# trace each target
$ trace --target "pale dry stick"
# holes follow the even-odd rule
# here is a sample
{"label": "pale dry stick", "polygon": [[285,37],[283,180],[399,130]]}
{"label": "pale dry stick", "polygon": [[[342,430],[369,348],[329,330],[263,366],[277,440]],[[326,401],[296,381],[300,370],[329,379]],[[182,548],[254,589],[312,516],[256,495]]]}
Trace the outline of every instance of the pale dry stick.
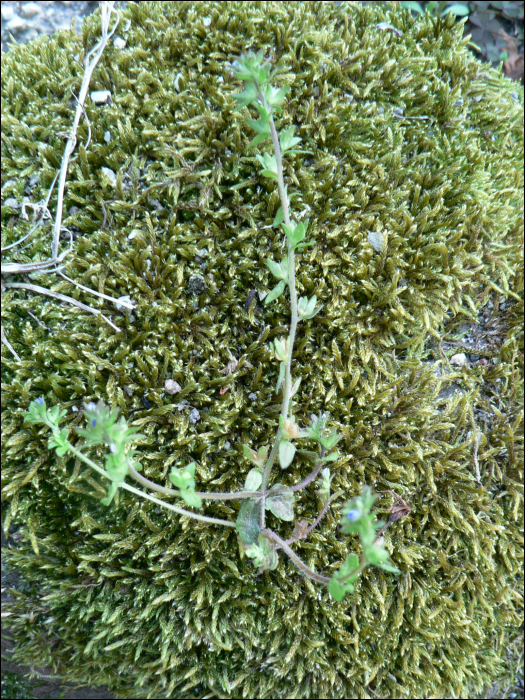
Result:
{"label": "pale dry stick", "polygon": [[129,309],[133,310],[137,307],[130,303],[116,299],[110,296],[93,290],[73,280],[61,272],[58,272],[58,274],[68,281],[76,286],[81,289],[89,293],[112,302],[118,305],[123,306]]}
{"label": "pale dry stick", "polygon": [[[51,251],[51,258],[43,262],[26,264],[16,263],[8,263],[1,266],[1,274],[7,274],[28,273],[47,269],[61,262],[72,249],[72,236],[69,249],[58,255],[58,248],[62,224],[65,186],[69,162],[77,142],[77,132],[80,119],[83,113],[87,117],[84,106],[93,73],[104,51],[109,40],[114,33],[120,21],[119,15],[115,12],[117,20],[112,30],[108,33],[109,25],[115,2],[107,0],[101,3],[101,25],[102,37],[100,41],[86,56],[84,62],[85,70],[78,100],[74,119],[63,156],[59,175],[57,209]],[[117,331],[121,330],[98,310],[92,308],[64,295],[60,295],[37,285],[30,285],[18,283],[1,284],[3,288],[22,288],[38,291],[42,294],[60,299],[96,315],[101,315],[107,323]],[[55,177],[45,202],[45,207],[41,219],[33,229],[21,239],[5,249],[18,245],[34,233],[43,219],[57,177]],[[91,137],[91,130],[88,120],[88,144]],[[9,344],[3,332],[2,341]],[[89,63],[91,56],[95,53],[93,60]],[[88,290],[96,295],[95,290]],[[6,345],[13,351],[10,345]]]}
{"label": "pale dry stick", "polygon": [[[77,141],[76,135],[80,119],[84,110],[84,106],[93,73],[104,51],[109,40],[116,30],[120,20],[118,13],[116,13],[117,20],[111,32],[108,33],[110,20],[115,1],[101,3],[101,25],[102,37],[98,45],[87,54],[84,61],[85,71],[77,103],[77,107],[74,120],[66,146],[61,167],[58,188],[57,210],[52,247],[52,258],[57,257],[63,210],[63,200],[69,160]],[[89,63],[90,55],[96,51],[93,60]]]}
{"label": "pale dry stick", "polygon": [[118,332],[122,330],[114,324],[99,310],[95,309],[67,296],[36,285],[24,283],[3,283],[3,287],[8,288],[12,288],[25,289],[58,299],[59,300],[69,303],[81,309],[89,312],[95,315],[99,315],[113,328]]}
{"label": "pale dry stick", "polygon": [[[97,65],[109,40],[116,30],[120,20],[118,13],[116,13],[117,21],[111,32],[108,33],[110,19],[113,12],[114,1],[106,1],[101,4],[102,39],[86,56],[84,62],[85,70],[74,120],[66,145],[59,174],[57,209],[51,251],[51,256],[48,260],[37,263],[20,264],[16,263],[8,263],[1,266],[1,274],[7,274],[26,273],[50,267],[61,261],[69,251],[66,251],[59,256],[58,249],[63,211],[64,193],[69,160],[77,141],[76,134],[81,115],[84,111],[84,106],[93,72]],[[96,51],[96,55],[91,63],[88,62],[91,56]]]}
{"label": "pale dry stick", "polygon": [[1,339],[2,341],[18,361],[21,361],[21,359],[16,352],[7,339],[3,326],[1,326]]}
{"label": "pale dry stick", "polygon": [[476,478],[477,484],[481,484],[480,472],[478,458],[478,450],[481,439],[481,431],[477,430],[474,438],[473,455],[473,459],[475,467]]}

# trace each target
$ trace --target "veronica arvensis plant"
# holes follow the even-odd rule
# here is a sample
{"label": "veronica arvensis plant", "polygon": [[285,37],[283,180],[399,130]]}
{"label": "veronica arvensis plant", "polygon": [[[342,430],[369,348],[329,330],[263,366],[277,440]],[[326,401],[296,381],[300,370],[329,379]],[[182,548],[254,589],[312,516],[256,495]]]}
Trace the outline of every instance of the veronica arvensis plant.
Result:
{"label": "veronica arvensis plant", "polygon": [[[293,126],[278,134],[274,121],[289,88],[276,88],[269,84],[276,71],[271,73],[261,51],[257,54],[251,53],[236,61],[235,77],[244,81],[244,91],[234,96],[240,107],[251,105],[259,112],[259,120],[245,119],[257,135],[249,145],[254,146],[271,139],[273,154],[256,155],[262,167],[261,174],[277,182],[281,205],[272,225],[283,229],[288,251],[281,261],[267,260],[267,266],[278,282],[263,300],[266,305],[280,297],[288,287],[291,310],[289,337],[276,339],[271,348],[279,367],[276,392],[283,388],[283,398],[275,440],[269,456],[265,447],[257,449],[243,444],[244,455],[255,465],[247,474],[243,491],[228,493],[203,493],[195,491],[195,462],[180,468],[172,467],[169,477],[174,488],[161,487],[140,474],[140,464],[135,460],[136,452],[127,445],[140,437],[122,416],[117,423],[118,409],[111,411],[101,402],[84,404],[84,412],[88,420],[87,429],[77,431],[91,445],[106,444],[109,448],[105,470],[68,442],[66,431],[57,426],[66,412],[56,407],[48,409],[42,397],[32,401],[24,421],[46,425],[53,431],[48,443],[60,456],[69,451],[112,482],[107,496],[101,502],[108,506],[120,487],[178,513],[212,524],[236,528],[241,546],[261,572],[277,568],[278,550],[282,549],[305,575],[328,587],[333,600],[342,600],[345,594],[354,590],[354,583],[367,565],[374,565],[393,573],[400,573],[389,561],[389,555],[376,532],[384,523],[374,521],[371,509],[376,498],[367,486],[342,508],[341,532],[359,534],[362,546],[362,556],[351,553],[333,577],[326,577],[310,569],[295,553],[290,545],[295,541],[306,537],[323,517],[332,501],[342,495],[342,490],[330,496],[331,473],[326,463],[337,460],[339,455],[335,447],[342,437],[336,430],[326,430],[327,415],[314,416],[309,426],[303,429],[298,426],[292,412],[292,399],[300,386],[300,377],[292,378],[292,351],[299,321],[313,318],[319,311],[316,296],[297,299],[295,284],[295,253],[311,243],[305,240],[310,220],[296,222],[290,218],[290,200],[284,180],[283,155],[296,152],[301,139],[295,136]],[[268,509],[280,520],[293,521],[295,494],[320,476],[317,492],[324,503],[316,520],[311,526],[305,521],[296,524],[292,538],[285,541],[265,525],[265,513]],[[277,483],[269,488],[271,470],[277,459],[281,469],[288,469],[296,454],[295,440],[308,439],[319,443],[319,453],[307,453],[314,461],[313,471],[306,479],[292,487]],[[174,506],[126,483],[124,478],[129,474],[148,490],[183,499],[187,506],[200,509],[203,500],[243,500],[236,522],[215,518]]]}

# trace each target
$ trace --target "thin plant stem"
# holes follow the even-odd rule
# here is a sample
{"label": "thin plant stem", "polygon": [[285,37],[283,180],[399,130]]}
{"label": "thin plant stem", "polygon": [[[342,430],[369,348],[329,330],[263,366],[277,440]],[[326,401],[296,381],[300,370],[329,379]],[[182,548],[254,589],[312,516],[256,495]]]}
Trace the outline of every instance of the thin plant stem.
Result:
{"label": "thin plant stem", "polygon": [[297,567],[301,571],[310,578],[322,584],[328,585],[331,579],[330,578],[317,573],[308,567],[295,553],[288,545],[285,541],[280,538],[276,533],[268,529],[263,529],[261,533],[266,535],[279,545]]}
{"label": "thin plant stem", "polygon": [[[242,492],[222,493],[218,492],[214,493],[206,492],[195,492],[196,495],[203,499],[214,500],[238,500],[248,498],[261,498],[263,494],[259,491],[255,492],[249,491],[240,491]],[[138,472],[130,465],[129,472],[139,483],[146,487],[168,496],[173,496],[180,497],[180,491],[178,490],[165,487],[159,485],[145,477]]]}
{"label": "thin plant stem", "polygon": [[[216,524],[236,528],[236,523],[234,522],[197,514],[167,503],[142,491],[139,490],[123,481],[120,485],[126,490],[134,494],[151,501],[160,506],[191,518],[212,524]],[[107,472],[77,449],[68,441],[68,449],[80,459],[101,474],[109,479],[111,478]]]}
{"label": "thin plant stem", "polygon": [[[288,415],[291,393],[291,361],[298,319],[297,298],[295,286],[295,255],[293,246],[288,239],[288,285],[290,294],[291,312],[290,330],[287,345],[288,351],[285,366],[284,392],[280,416],[286,419]],[[274,148],[277,168],[278,188],[283,210],[284,225],[290,226],[288,200],[285,189],[282,158],[279,140],[270,108],[256,81],[255,83],[261,100],[269,114],[269,122],[272,141]],[[271,470],[278,450],[282,435],[282,430],[279,424],[274,444],[264,469],[261,489],[262,493],[267,491]],[[259,517],[259,526],[262,531],[265,526],[265,495],[262,496]]]}
{"label": "thin plant stem", "polygon": [[322,459],[325,453],[325,449],[323,446],[321,449],[320,459],[311,474],[304,480],[295,486],[291,487],[291,491],[293,492],[301,490],[307,486],[315,479],[319,472],[323,464]]}

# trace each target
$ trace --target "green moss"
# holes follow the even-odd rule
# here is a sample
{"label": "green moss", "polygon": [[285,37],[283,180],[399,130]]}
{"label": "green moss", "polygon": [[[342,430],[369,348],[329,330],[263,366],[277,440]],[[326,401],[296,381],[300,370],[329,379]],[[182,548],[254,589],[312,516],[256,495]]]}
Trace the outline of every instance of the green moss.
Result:
{"label": "green moss", "polygon": [[[523,89],[472,57],[453,18],[411,18],[409,12],[370,4],[243,2],[152,2],[127,5],[118,30],[128,43],[124,51],[109,47],[94,75],[91,89],[110,89],[112,105],[86,104],[92,140],[70,167],[64,224],[77,235],[65,274],[111,296],[129,295],[139,306],[132,319],[56,276],[52,287],[101,309],[125,330],[117,334],[98,317],[16,289],[2,293],[2,323],[21,363],[2,346],[2,402],[4,530],[16,524],[23,536],[19,548],[2,550],[8,565],[20,571],[28,585],[7,608],[6,626],[17,640],[17,659],[61,671],[64,680],[104,685],[125,697],[233,698],[468,697],[508,671],[507,645],[519,637],[522,618],[523,465],[521,424],[523,399],[522,243]],[[46,430],[22,424],[24,410],[38,394],[68,409],[70,440],[82,401],[102,398],[150,438],[140,457],[146,476],[166,486],[171,466],[195,460],[197,488],[222,491],[242,489],[248,468],[240,444],[271,445],[281,402],[274,392],[277,368],[267,345],[287,329],[290,308],[285,297],[264,310],[244,307],[249,292],[273,286],[263,258],[279,255],[283,236],[269,227],[280,204],[274,184],[259,176],[255,152],[245,150],[253,135],[236,114],[228,63],[248,49],[264,48],[283,69],[281,82],[292,85],[279,127],[294,125],[308,154],[286,168],[294,212],[306,211],[316,246],[297,256],[298,294],[317,296],[323,311],[299,327],[294,360],[302,381],[293,412],[303,426],[312,412],[329,411],[335,427],[346,435],[332,485],[352,497],[365,482],[378,490],[392,489],[409,501],[413,511],[386,531],[386,543],[401,577],[367,569],[352,596],[337,604],[282,557],[276,570],[257,577],[250,560],[240,557],[236,534],[172,516],[120,493],[110,509],[99,504],[107,489],[86,467],[48,451]],[[32,201],[43,198],[58,168],[83,70],[73,57],[92,47],[99,36],[99,14],[87,19],[82,38],[67,32],[12,49],[2,57],[2,175],[3,197],[21,197],[31,175],[41,174]],[[337,536],[338,510],[332,508],[316,531],[295,549],[310,567],[329,575],[356,545],[351,536]],[[495,305],[480,333],[489,340],[475,352],[488,362],[452,368],[447,358],[467,347],[464,323],[479,329],[489,302]],[[42,234],[10,261],[47,259],[51,237],[49,223]],[[30,223],[2,209],[3,247],[28,231]],[[313,489],[307,489],[296,507],[296,519],[314,520],[319,506]],[[233,520],[241,504],[227,501],[205,505],[204,513]],[[310,472],[300,459],[278,479],[291,486]],[[183,390],[174,397],[162,392],[166,377],[179,382]],[[240,364],[234,375],[221,374],[232,352]],[[482,433],[477,456],[482,485],[476,483],[475,431]],[[288,538],[294,525],[273,522],[269,525]],[[103,166],[117,172],[116,188],[101,174]],[[207,285],[201,292],[188,282],[197,273]],[[447,399],[440,392],[452,383],[462,389]],[[386,18],[403,36],[375,26]],[[377,509],[383,517],[392,501],[385,496]],[[88,126],[79,128],[79,144],[87,142]],[[197,424],[189,421],[192,407],[201,413]]]}

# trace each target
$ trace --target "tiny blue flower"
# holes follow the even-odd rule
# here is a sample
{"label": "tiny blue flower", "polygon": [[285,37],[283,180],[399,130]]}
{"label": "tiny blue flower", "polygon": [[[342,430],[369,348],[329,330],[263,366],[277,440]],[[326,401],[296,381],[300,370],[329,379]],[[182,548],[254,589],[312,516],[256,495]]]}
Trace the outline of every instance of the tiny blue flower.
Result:
{"label": "tiny blue flower", "polygon": [[91,423],[93,427],[96,426],[96,419],[93,419],[91,422]]}
{"label": "tiny blue flower", "polygon": [[44,401],[43,403],[43,399],[42,397],[38,397],[36,400],[39,405],[43,405]]}
{"label": "tiny blue flower", "polygon": [[352,510],[347,514],[347,518],[351,520],[358,520],[361,515],[360,511],[355,509],[353,510]]}

